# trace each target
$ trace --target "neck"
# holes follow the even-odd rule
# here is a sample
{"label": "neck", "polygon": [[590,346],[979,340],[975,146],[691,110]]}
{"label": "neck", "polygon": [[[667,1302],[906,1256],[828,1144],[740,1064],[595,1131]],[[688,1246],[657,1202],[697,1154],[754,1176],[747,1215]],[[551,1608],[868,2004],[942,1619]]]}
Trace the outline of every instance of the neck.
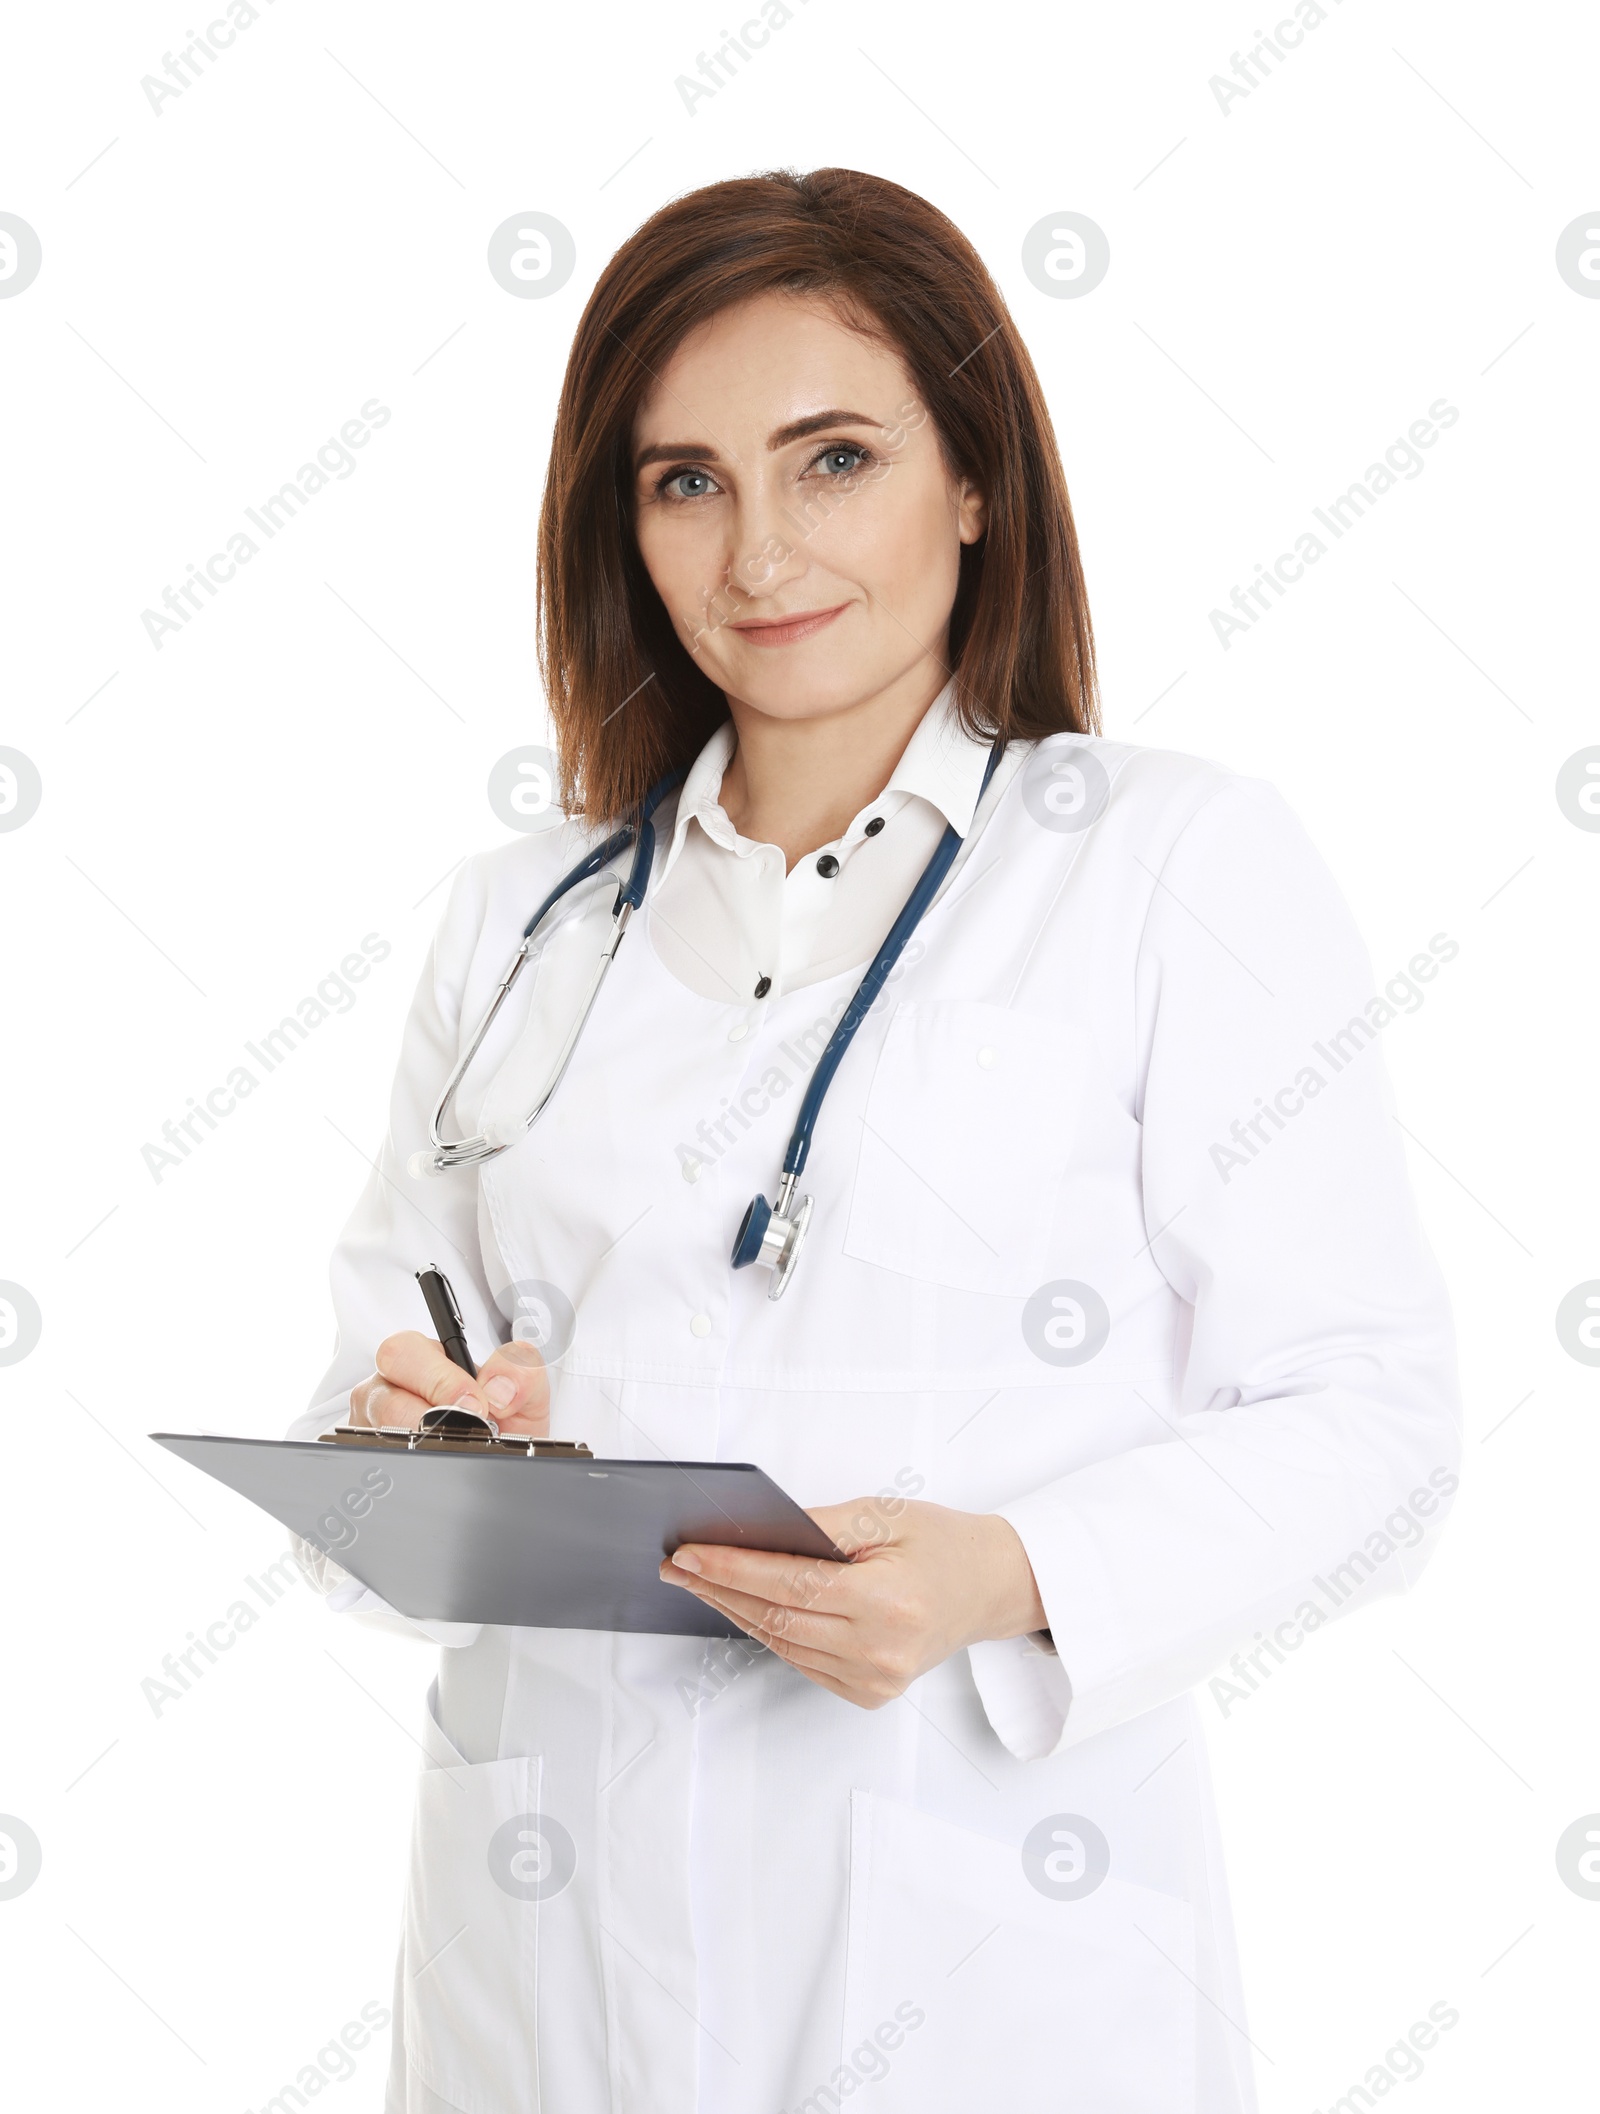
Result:
{"label": "neck", "polygon": [[873,696],[833,712],[796,719],[774,717],[730,696],[728,701],[738,743],[723,778],[719,800],[738,833],[752,841],[777,845],[784,852],[787,868],[842,835],[856,815],[883,791],[917,726],[949,677],[939,663],[923,662]]}

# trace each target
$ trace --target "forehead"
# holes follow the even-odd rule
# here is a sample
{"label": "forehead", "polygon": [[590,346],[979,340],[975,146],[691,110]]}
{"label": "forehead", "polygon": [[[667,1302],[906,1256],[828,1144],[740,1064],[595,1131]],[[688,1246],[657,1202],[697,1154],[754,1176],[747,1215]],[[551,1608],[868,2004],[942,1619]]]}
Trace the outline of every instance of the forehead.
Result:
{"label": "forehead", "polygon": [[905,365],[892,346],[864,336],[820,297],[771,294],[759,296],[718,313],[685,337],[647,390],[634,419],[634,440],[641,445],[663,438],[733,441],[736,430],[746,441],[752,431],[765,432],[821,406],[845,404],[888,423],[912,386]]}

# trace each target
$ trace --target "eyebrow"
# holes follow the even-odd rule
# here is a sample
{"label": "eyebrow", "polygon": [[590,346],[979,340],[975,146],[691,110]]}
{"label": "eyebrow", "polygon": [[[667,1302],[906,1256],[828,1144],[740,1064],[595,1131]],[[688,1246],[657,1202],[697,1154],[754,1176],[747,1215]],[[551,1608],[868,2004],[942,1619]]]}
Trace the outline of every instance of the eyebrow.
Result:
{"label": "eyebrow", "polygon": [[[806,416],[774,429],[768,438],[767,447],[771,452],[830,427],[845,425],[861,425],[887,431],[882,423],[865,415],[838,408],[829,408]],[[715,448],[699,442],[683,443],[662,442],[650,445],[639,452],[635,460],[636,471],[650,464],[688,457],[696,460],[716,462],[720,459]]]}

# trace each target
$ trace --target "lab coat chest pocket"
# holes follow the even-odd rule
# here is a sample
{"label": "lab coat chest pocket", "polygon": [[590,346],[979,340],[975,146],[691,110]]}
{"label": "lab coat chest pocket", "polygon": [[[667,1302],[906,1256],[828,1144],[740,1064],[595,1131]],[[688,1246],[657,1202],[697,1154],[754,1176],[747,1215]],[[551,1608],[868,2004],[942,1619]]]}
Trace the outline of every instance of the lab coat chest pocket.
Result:
{"label": "lab coat chest pocket", "polygon": [[859,1789],[852,1794],[850,1897],[842,2069],[856,2082],[873,2081],[876,2114],[934,2114],[989,2106],[1036,2114],[1193,2114],[1195,2098],[1194,1918],[1187,1901],[1106,1874],[1086,1892],[1077,1881],[1071,1815],[1056,1816],[1057,1860],[1027,1852],[1033,1846],[996,1841]]}
{"label": "lab coat chest pocket", "polygon": [[900,1005],[891,1018],[867,1096],[844,1252],[854,1258],[955,1289],[1019,1296],[1032,1292],[1046,1275],[1047,1243],[1075,1133],[1082,1096],[1081,1033],[1070,1023],[974,1000]]}

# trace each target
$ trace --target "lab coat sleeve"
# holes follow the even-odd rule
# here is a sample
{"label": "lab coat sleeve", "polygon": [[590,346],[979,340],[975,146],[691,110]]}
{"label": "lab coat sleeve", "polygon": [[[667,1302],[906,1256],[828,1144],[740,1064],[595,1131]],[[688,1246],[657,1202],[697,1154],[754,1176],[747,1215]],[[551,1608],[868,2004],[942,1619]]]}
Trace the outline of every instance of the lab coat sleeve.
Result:
{"label": "lab coat sleeve", "polygon": [[[348,1418],[350,1388],[372,1372],[377,1345],[389,1334],[428,1326],[414,1272],[434,1262],[447,1273],[458,1296],[468,1341],[478,1347],[504,1340],[505,1330],[485,1275],[477,1229],[477,1178],[472,1168],[416,1178],[406,1170],[409,1157],[427,1145],[431,1111],[458,1050],[465,980],[483,927],[486,891],[482,860],[474,858],[459,868],[408,1014],[391,1094],[388,1129],[363,1190],[331,1256],[330,1278],[337,1328],[335,1353],[310,1406],[288,1429],[292,1439],[312,1439]],[[415,1620],[402,1616],[339,1565],[336,1539],[323,1551],[300,1544],[301,1563],[324,1592],[331,1612],[354,1614],[375,1627],[422,1635],[441,1645],[470,1645],[482,1625]]]}
{"label": "lab coat sleeve", "polygon": [[1421,1004],[1456,943],[1439,933],[1377,997],[1365,951],[1330,875],[1281,797],[1259,780],[1227,779],[1176,834],[1153,882],[1136,962],[1134,1012],[1144,1218],[1156,1264],[1190,1309],[1176,1405],[1148,1407],[1152,1441],[1083,1467],[1000,1507],[1028,1550],[1058,1657],[1053,1662],[1028,1639],[973,1648],[973,1670],[995,1731],[1024,1759],[1070,1747],[1210,1680],[1224,1709],[1335,1614],[1415,1581],[1456,1486],[1460,1447],[1454,1336],[1446,1291],[1418,1224],[1381,1044]]}

